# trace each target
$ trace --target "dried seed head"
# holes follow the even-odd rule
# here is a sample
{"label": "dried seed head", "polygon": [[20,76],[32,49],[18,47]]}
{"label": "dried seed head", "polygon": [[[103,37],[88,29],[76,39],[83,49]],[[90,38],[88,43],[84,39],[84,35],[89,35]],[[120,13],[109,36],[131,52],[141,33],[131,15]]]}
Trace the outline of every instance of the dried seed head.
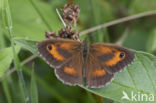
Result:
{"label": "dried seed head", "polygon": [[76,30],[72,30],[72,27],[70,26],[66,26],[66,27],[60,30],[58,34],[60,38],[66,38],[75,40],[79,39],[79,33],[76,32]]}
{"label": "dried seed head", "polygon": [[80,11],[80,9],[79,5],[69,4],[64,5],[61,9],[63,12],[63,20],[64,20],[66,24],[72,25],[73,22],[75,27],[76,25],[76,23],[78,19]]}
{"label": "dried seed head", "polygon": [[80,9],[79,5],[74,5],[72,2],[71,4],[67,4],[62,7],[61,9],[63,12],[63,20],[68,26],[65,25],[65,28],[61,29],[58,33],[58,35],[54,32],[46,32],[45,34],[46,38],[50,39],[53,38],[62,38],[66,39],[66,38],[68,39],[79,40],[79,33],[75,31],[77,30],[72,30],[72,25],[74,24],[75,27],[79,16],[80,10]]}
{"label": "dried seed head", "polygon": [[45,36],[47,39],[56,38],[58,37],[55,32],[50,32],[46,31],[45,34]]}

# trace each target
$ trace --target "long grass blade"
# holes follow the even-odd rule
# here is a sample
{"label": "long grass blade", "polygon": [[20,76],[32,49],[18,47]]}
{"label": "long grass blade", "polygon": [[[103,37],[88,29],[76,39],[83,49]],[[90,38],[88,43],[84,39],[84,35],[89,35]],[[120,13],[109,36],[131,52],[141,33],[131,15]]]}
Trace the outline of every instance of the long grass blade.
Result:
{"label": "long grass blade", "polygon": [[20,84],[22,89],[21,89],[24,93],[25,100],[24,98],[25,103],[28,103],[29,101],[29,97],[27,92],[26,89],[24,78],[21,70],[19,69],[21,69],[19,61],[15,50],[15,45],[13,37],[12,28],[12,20],[11,16],[10,9],[9,5],[8,0],[2,0],[3,10],[2,12],[3,16],[4,18],[5,16],[5,24],[4,24],[8,31],[10,42],[11,40],[11,45],[13,54],[14,60],[13,60],[15,68],[17,69],[17,73],[19,78],[19,84]]}
{"label": "long grass blade", "polygon": [[36,82],[34,74],[34,67],[31,73],[31,87],[30,88],[31,92],[30,90],[31,96],[31,103],[38,103],[38,91]]}

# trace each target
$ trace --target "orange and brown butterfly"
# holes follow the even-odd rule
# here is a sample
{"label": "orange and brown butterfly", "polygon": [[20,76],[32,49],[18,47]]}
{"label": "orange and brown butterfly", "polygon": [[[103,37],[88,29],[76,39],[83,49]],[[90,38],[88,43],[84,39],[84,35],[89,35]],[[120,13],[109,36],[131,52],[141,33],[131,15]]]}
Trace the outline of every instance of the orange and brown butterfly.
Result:
{"label": "orange and brown butterfly", "polygon": [[57,38],[53,38],[55,39],[49,39],[42,41],[37,44],[39,53],[44,60],[52,67],[56,69],[55,70],[56,75],[63,83],[71,85],[85,85],[90,88],[98,88],[104,86],[111,81],[114,76],[114,74],[118,72],[128,65],[132,63],[135,57],[135,54],[131,51],[127,49],[113,44],[101,43],[94,43],[90,45],[87,42],[87,40],[82,41],[78,41],[69,39]]}

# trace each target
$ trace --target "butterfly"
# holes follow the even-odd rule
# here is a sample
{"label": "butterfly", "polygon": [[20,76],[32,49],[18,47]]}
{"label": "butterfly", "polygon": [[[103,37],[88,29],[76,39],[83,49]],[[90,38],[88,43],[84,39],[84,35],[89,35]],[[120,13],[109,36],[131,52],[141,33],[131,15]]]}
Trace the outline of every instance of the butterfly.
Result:
{"label": "butterfly", "polygon": [[89,88],[99,88],[106,85],[107,84],[113,79],[114,75],[128,65],[132,63],[135,57],[135,54],[131,51],[125,48],[118,46],[114,44],[104,43],[94,43],[89,45],[87,41],[88,40],[80,41],[70,39],[56,38],[54,39],[50,39],[44,40],[38,43],[37,47],[40,55],[51,67],[55,68],[55,73],[58,79],[62,81],[63,83],[71,85],[84,85],[88,87]]}

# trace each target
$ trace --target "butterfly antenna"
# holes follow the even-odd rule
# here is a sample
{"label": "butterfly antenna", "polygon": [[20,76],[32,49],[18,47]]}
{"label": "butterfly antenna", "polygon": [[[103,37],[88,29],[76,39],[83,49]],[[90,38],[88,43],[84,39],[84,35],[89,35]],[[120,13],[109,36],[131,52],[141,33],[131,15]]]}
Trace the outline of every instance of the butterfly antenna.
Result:
{"label": "butterfly antenna", "polygon": [[65,28],[66,26],[66,24],[60,14],[57,8],[56,7],[56,11],[60,19],[64,26]]}

